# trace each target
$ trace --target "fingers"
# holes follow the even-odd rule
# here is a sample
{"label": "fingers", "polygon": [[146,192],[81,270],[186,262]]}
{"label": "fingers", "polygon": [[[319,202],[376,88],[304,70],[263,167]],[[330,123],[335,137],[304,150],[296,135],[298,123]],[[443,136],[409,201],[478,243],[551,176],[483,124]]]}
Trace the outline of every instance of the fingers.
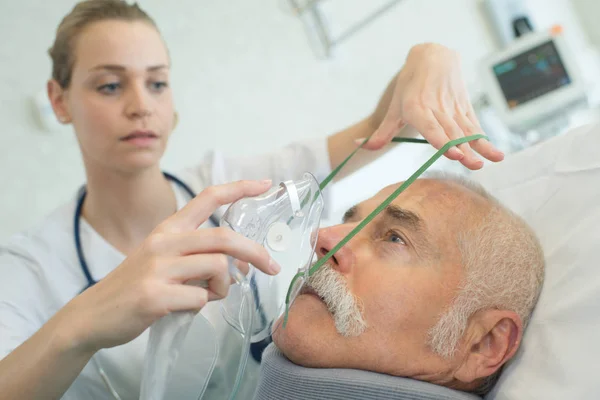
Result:
{"label": "fingers", "polygon": [[209,294],[207,290],[201,287],[186,285],[169,285],[165,290],[165,298],[167,303],[166,306],[170,312],[183,311],[191,311],[198,312],[209,302]]}
{"label": "fingers", "polygon": [[402,104],[401,103],[401,97],[396,93],[400,84],[400,72],[390,81],[376,108],[371,117],[376,121],[381,121],[375,132],[371,136],[369,140],[362,148],[372,150],[378,150],[388,143],[398,132],[404,124],[401,117]]}
{"label": "fingers", "polygon": [[[234,266],[243,274],[241,275],[247,276],[250,270],[250,266],[247,262],[243,262],[238,260],[234,260]],[[236,278],[233,276],[230,277],[230,282],[232,285],[237,283]]]}
{"label": "fingers", "polygon": [[165,271],[165,275],[174,282],[197,281],[207,280],[220,272],[226,276],[228,273],[228,259],[226,255],[220,254],[195,254],[182,257],[173,257],[169,263]]}
{"label": "fingers", "polygon": [[[385,118],[380,126],[363,146],[362,149],[373,150],[378,150],[388,144],[391,140],[400,130],[404,125],[402,120],[394,120]],[[362,141],[356,143],[358,145],[362,144]]]}
{"label": "fingers", "polygon": [[[231,275],[229,271],[229,262],[233,261],[233,265],[244,275],[248,274],[250,267],[248,263],[233,259],[221,254],[202,254],[200,255],[192,255],[176,259],[169,267],[166,272],[167,277],[176,283],[182,282],[209,289],[209,302],[226,296],[229,290],[228,286],[237,282]],[[218,279],[214,282],[209,282],[210,276]],[[220,270],[221,274],[217,274]]]}
{"label": "fingers", "polygon": [[238,260],[234,260],[234,265],[243,275],[247,275],[250,270],[250,265],[246,262],[240,261]]}
{"label": "fingers", "polygon": [[180,255],[187,255],[209,253],[219,253],[229,255],[238,260],[251,264],[260,270],[268,274],[273,275],[277,274],[280,269],[279,265],[270,257],[266,249],[257,243],[227,228],[210,228],[173,235],[169,235],[165,242],[161,246],[169,249],[170,254],[175,256]]}
{"label": "fingers", "polygon": [[218,207],[234,202],[244,197],[256,196],[265,192],[271,187],[271,180],[257,181],[251,181],[239,181],[217,186],[210,187],[204,190],[193,199],[183,208],[159,226],[158,230],[162,231],[179,232],[197,229],[201,224],[205,222]]}
{"label": "fingers", "polygon": [[393,96],[388,109],[380,125],[368,141],[363,147],[364,149],[373,150],[378,150],[390,142],[393,137],[400,131],[405,124],[404,123],[401,116],[401,106],[399,96]]}
{"label": "fingers", "polygon": [[[394,87],[389,85],[373,115],[379,121],[380,116],[384,115],[379,126],[369,141],[363,146],[368,149],[378,149],[391,141],[403,124],[411,125],[418,130],[429,143],[439,150],[450,140],[483,133],[469,99],[467,87],[462,77],[460,59],[457,53],[440,45],[426,44],[412,48],[404,66],[393,81]],[[445,156],[453,160],[459,160],[470,169],[477,169],[483,167],[483,162],[475,152],[492,161],[501,161],[504,155],[487,140],[472,141],[447,150]]]}
{"label": "fingers", "polygon": [[184,282],[191,285],[205,288],[208,292],[208,301],[224,298],[228,293],[230,284],[230,276],[228,268],[228,257],[222,254],[202,254],[175,258],[169,265],[165,272],[170,280],[174,283],[180,283]]}
{"label": "fingers", "polygon": [[[466,136],[466,133],[470,133],[473,129],[470,129],[466,132],[458,123],[461,119],[460,114],[457,114],[457,121],[444,112],[435,112],[434,115],[448,136],[452,140]],[[479,159],[469,145],[469,143],[464,143],[458,146],[465,156],[461,161],[461,163],[470,169],[474,170],[483,167],[483,161]]]}
{"label": "fingers", "polygon": [[[428,110],[428,112],[420,112],[413,115],[419,115],[419,118],[413,116],[408,122],[421,132],[424,138],[437,149],[443,147],[448,141],[467,136],[483,133],[478,121],[470,112],[466,114],[458,109],[453,117],[447,112]],[[473,150],[477,151],[482,156],[491,161],[500,161],[504,158],[504,154],[498,150],[486,139],[480,139],[475,141],[461,144],[457,147],[453,147],[445,154],[449,159],[458,160],[469,169],[473,170],[480,169],[484,165],[482,161]],[[459,149],[461,153],[456,153]]]}
{"label": "fingers", "polygon": [[[411,112],[410,120],[405,121],[415,127],[430,144],[435,148],[439,150],[450,140],[444,128],[440,123],[431,109],[422,109]],[[462,160],[465,156],[462,151],[455,147],[453,147],[444,154],[450,159],[455,160]]]}
{"label": "fingers", "polygon": [[[504,160],[504,154],[499,150],[488,140],[481,139],[473,142],[469,142],[472,148],[484,157],[489,160],[494,162],[498,162]],[[473,130],[471,134],[480,134],[484,132],[480,125],[475,113],[471,108],[464,118],[468,121],[467,126],[469,123]]]}

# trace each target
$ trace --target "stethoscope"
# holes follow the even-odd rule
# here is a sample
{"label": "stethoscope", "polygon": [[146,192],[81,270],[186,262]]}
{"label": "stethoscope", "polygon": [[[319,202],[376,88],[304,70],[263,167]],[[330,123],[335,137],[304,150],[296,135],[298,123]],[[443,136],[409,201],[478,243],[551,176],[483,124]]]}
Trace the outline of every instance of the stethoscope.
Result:
{"label": "stethoscope", "polygon": [[[78,199],[74,215],[74,238],[77,255],[80,267],[87,281],[87,285],[82,292],[96,284],[97,282],[92,276],[85,258],[81,242],[80,227],[80,223],[84,201],[87,193],[83,185]],[[270,342],[272,338],[268,337],[262,341],[251,344],[251,352],[252,356],[257,362],[261,361],[263,351]],[[114,398],[117,400],[121,399],[96,358],[92,357],[92,360],[99,372],[102,379]],[[173,182],[186,192],[192,200],[196,196],[195,192],[185,183],[176,177],[163,171],[165,178]],[[216,227],[220,226],[218,219],[213,213],[209,218],[210,222]]]}
{"label": "stethoscope", "polygon": [[[80,267],[87,281],[87,286],[82,291],[82,292],[94,285],[97,282],[92,276],[85,258],[81,243],[80,228],[80,222],[82,213],[82,209],[87,192],[84,185],[81,190],[74,214],[74,238],[77,255]],[[191,198],[197,197],[196,196],[195,192],[185,183],[176,177],[163,171],[165,178],[173,182],[186,192]],[[218,218],[213,214],[208,218],[215,227],[219,226]]]}

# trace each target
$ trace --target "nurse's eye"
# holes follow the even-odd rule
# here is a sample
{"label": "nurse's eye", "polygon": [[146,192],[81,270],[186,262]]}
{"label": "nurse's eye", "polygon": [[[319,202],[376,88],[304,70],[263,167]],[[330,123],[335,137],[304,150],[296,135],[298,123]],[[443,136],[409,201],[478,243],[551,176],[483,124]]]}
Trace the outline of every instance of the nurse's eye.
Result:
{"label": "nurse's eye", "polygon": [[393,243],[401,245],[406,245],[406,242],[400,234],[395,231],[390,231],[385,235],[385,240],[390,242]]}
{"label": "nurse's eye", "polygon": [[113,94],[117,92],[121,87],[121,84],[117,82],[112,83],[103,84],[97,88],[98,92],[105,94]]}
{"label": "nurse's eye", "polygon": [[150,82],[150,87],[152,91],[157,92],[161,92],[166,88],[168,87],[168,83],[164,81],[152,81],[154,82]]}

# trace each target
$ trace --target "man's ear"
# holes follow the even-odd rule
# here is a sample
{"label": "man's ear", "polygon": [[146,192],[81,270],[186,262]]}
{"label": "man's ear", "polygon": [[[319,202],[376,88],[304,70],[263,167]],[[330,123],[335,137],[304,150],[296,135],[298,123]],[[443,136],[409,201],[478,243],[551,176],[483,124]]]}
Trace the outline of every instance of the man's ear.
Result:
{"label": "man's ear", "polygon": [[60,86],[60,84],[55,80],[53,79],[48,81],[47,86],[47,94],[52,107],[58,121],[64,124],[71,123],[71,118],[66,101],[66,90]]}
{"label": "man's ear", "polygon": [[515,312],[503,310],[488,309],[478,312],[471,319],[465,335],[466,352],[462,363],[455,373],[455,378],[465,383],[469,383],[492,375],[501,368],[503,364],[512,358],[516,352],[522,339],[523,329],[521,318]]}

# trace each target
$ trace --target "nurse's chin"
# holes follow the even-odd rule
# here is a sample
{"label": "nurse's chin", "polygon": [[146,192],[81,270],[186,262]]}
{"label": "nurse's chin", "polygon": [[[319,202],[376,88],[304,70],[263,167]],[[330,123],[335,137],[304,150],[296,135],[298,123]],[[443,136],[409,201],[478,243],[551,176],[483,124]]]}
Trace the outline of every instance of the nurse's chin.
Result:
{"label": "nurse's chin", "polygon": [[133,173],[143,171],[147,169],[159,166],[164,151],[157,149],[142,149],[144,150],[130,151],[120,157],[118,161],[114,162],[113,165],[119,167],[119,169]]}

